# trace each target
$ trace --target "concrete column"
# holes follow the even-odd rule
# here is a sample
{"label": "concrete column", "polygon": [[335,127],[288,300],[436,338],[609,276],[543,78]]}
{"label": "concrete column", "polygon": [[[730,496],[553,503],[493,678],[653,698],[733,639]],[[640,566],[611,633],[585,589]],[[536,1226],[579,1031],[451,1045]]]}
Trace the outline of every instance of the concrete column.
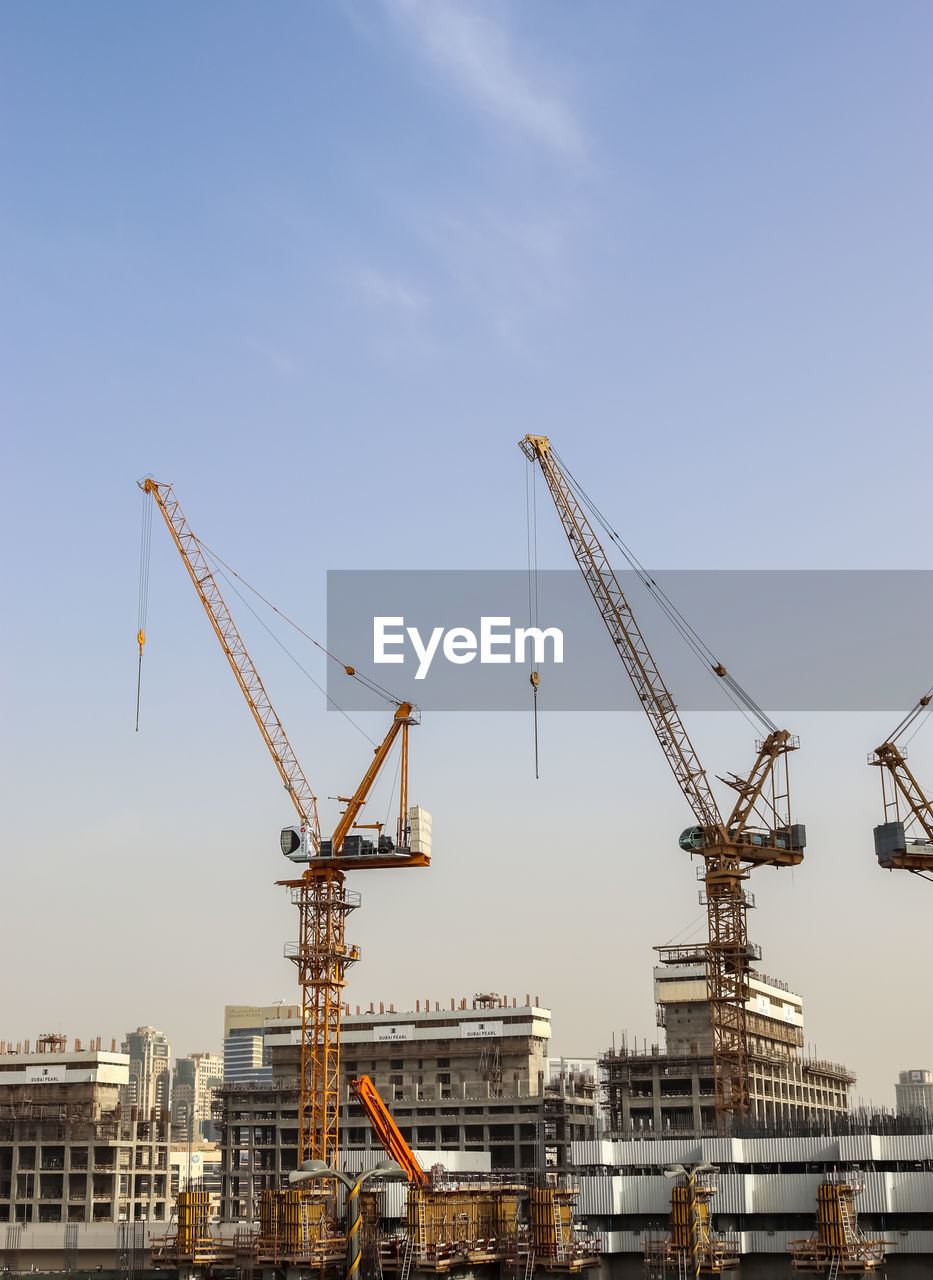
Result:
{"label": "concrete column", "polygon": [[653,1124],[654,1131],[658,1133],[662,1132],[662,1122],[660,1072],[658,1065],[652,1063],[651,1080],[652,1084]]}
{"label": "concrete column", "polygon": [[694,1063],[691,1068],[691,1081],[693,1126],[695,1131],[699,1131],[701,1126],[700,1078],[699,1063]]}

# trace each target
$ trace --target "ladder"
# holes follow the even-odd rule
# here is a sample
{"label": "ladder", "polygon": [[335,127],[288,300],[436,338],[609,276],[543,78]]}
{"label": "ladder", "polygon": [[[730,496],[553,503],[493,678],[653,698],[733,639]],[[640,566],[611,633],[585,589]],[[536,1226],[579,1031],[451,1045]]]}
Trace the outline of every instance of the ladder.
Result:
{"label": "ladder", "polygon": [[566,1257],[566,1252],[563,1233],[563,1223],[561,1215],[561,1207],[556,1195],[553,1198],[553,1211],[555,1238],[555,1257],[558,1262],[563,1262]]}
{"label": "ladder", "polygon": [[856,1238],[849,1213],[848,1205],[841,1195],[838,1200],[840,1219],[843,1230],[843,1237],[847,1251],[853,1251],[856,1244]]}
{"label": "ladder", "polygon": [[425,1206],[424,1195],[419,1193],[418,1200],[418,1252],[419,1262],[425,1262],[427,1253]]}
{"label": "ladder", "polygon": [[837,1253],[833,1255],[833,1256],[827,1276],[827,1280],[835,1280],[838,1275],[841,1263],[841,1255]]}
{"label": "ladder", "polygon": [[400,1280],[409,1280],[411,1272],[414,1250],[414,1240],[412,1236],[409,1236],[406,1241],[406,1245],[404,1253],[400,1275]]}
{"label": "ladder", "polygon": [[532,1280],[535,1262],[535,1255],[534,1248],[530,1246],[526,1256],[526,1263],[525,1267],[524,1280]]}

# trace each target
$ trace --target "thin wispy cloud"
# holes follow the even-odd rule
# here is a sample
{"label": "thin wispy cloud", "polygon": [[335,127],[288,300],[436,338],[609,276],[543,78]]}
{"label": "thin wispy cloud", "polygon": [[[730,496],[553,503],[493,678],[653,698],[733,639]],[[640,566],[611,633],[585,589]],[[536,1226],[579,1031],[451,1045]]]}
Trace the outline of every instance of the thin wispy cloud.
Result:
{"label": "thin wispy cloud", "polygon": [[508,30],[477,8],[459,0],[385,0],[389,14],[423,59],[444,77],[444,81],[477,107],[511,128],[558,152],[573,156],[582,155],[586,148],[582,131],[569,106],[541,84],[542,72],[521,65]]}
{"label": "thin wispy cloud", "polygon": [[423,293],[399,277],[364,267],[355,273],[355,282],[358,292],[369,302],[379,306],[413,314],[424,311],[427,306],[427,300]]}
{"label": "thin wispy cloud", "polygon": [[256,341],[248,340],[245,346],[273,366],[280,373],[293,373],[296,366],[292,357],[280,350]]}

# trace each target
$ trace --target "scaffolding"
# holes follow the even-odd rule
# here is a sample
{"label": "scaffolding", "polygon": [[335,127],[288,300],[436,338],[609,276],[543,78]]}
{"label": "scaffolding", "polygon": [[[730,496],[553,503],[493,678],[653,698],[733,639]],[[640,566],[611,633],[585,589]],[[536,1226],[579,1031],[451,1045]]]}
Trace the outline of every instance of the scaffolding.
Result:
{"label": "scaffolding", "polygon": [[528,1188],[523,1181],[482,1177],[445,1182],[436,1177],[429,1188],[409,1187],[404,1246],[396,1250],[401,1280],[406,1280],[406,1269],[439,1273],[479,1265],[495,1265],[503,1276],[523,1280],[536,1270],[576,1272],[599,1264],[599,1241],[580,1236],[575,1229],[573,1211],[577,1188],[552,1186]]}
{"label": "scaffolding", "polygon": [[667,1236],[649,1235],[645,1236],[643,1257],[645,1274],[648,1280],[664,1280],[669,1276],[718,1276],[738,1268],[741,1259],[737,1241],[721,1237],[713,1230],[710,1208],[710,1201],[717,1191],[715,1170],[706,1170],[692,1178],[685,1174],[682,1184],[673,1186],[671,1196],[670,1232]]}
{"label": "scaffolding", "polygon": [[886,1249],[893,1247],[892,1242],[867,1238],[859,1229],[855,1200],[865,1186],[855,1171],[835,1175],[829,1180],[820,1184],[817,1190],[817,1225],[813,1235],[807,1241],[794,1241],[789,1245],[794,1272],[823,1276],[833,1280],[839,1275],[858,1277],[876,1275],[884,1261]]}

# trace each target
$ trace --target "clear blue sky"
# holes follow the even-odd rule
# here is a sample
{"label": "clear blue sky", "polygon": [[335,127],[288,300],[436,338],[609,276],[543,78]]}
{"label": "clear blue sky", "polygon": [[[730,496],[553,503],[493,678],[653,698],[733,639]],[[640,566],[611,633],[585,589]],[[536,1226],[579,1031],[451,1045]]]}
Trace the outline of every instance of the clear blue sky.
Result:
{"label": "clear blue sky", "polygon": [[[275,846],[286,813],[276,779],[162,528],[156,528],[141,734],[133,735],[139,500],[134,481],[147,472],[173,482],[196,531],[314,634],[322,634],[325,573],[331,568],[522,567],[524,466],[514,442],[527,431],[548,433],[645,562],[658,567],[929,567],[932,11],[927,3],[740,4],[363,2],[37,5],[20,1],[0,8],[3,321],[5,805],[4,972],[24,975],[4,1000],[3,1038],[55,1030],[108,1037],[144,1021],[162,1026],[180,1051],[219,1046],[222,1004],[293,996],[295,974],[280,957],[295,922],[272,881],[285,870]],[[373,873],[350,931],[365,950],[347,996],[354,1003],[529,990],[553,1006],[557,1050],[596,1053],[621,1029],[653,1038],[649,951],[699,916],[691,868],[671,847],[687,819],[647,728],[634,716],[561,717],[542,726],[546,783],[530,778],[530,725],[523,716],[450,715],[425,723],[412,783],[435,818],[435,864],[427,873]],[[929,1026],[911,1022],[933,899],[913,877],[882,876],[871,855],[877,779],[863,765],[889,718],[801,717],[800,814],[812,833],[808,862],[791,876],[763,876],[752,931],[765,947],[764,966],[806,995],[809,1040],[859,1071],[864,1093],[891,1103],[896,1070],[933,1063]],[[368,749],[259,638],[256,656],[308,772],[324,797],[361,771]],[[740,767],[751,752],[745,724],[713,715],[695,726],[711,772]],[[568,564],[555,521],[541,523],[544,562]],[[879,626],[878,663],[898,661]],[[930,735],[915,748],[933,779]]]}

